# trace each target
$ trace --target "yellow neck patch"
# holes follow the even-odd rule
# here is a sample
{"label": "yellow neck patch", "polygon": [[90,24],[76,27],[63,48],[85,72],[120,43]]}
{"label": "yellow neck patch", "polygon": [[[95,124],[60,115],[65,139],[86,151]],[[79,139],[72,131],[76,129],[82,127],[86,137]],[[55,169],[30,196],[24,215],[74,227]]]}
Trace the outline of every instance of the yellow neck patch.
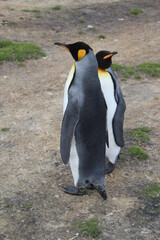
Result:
{"label": "yellow neck patch", "polygon": [[101,74],[106,74],[107,73],[105,69],[99,68],[98,67],[98,72]]}
{"label": "yellow neck patch", "polygon": [[98,68],[98,75],[101,80],[107,80],[110,76],[110,74],[104,69]]}
{"label": "yellow neck patch", "polygon": [[81,48],[78,52],[78,61],[82,59],[86,54],[86,50],[82,49]]}

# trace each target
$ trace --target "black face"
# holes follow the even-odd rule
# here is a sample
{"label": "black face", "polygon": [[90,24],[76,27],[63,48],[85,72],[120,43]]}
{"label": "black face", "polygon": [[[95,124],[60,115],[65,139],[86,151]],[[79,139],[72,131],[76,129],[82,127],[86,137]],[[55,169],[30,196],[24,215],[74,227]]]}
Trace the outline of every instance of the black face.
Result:
{"label": "black face", "polygon": [[89,49],[93,50],[92,49],[90,46],[83,42],[75,42],[77,43],[69,44],[55,43],[55,45],[58,45],[63,47],[69,50],[72,56],[75,60],[76,61],[78,61],[82,59],[89,51]]}
{"label": "black face", "polygon": [[96,55],[97,60],[98,64],[98,67],[104,69],[109,68],[111,66],[112,62],[112,56],[116,54],[117,54],[117,52],[103,51],[99,51]]}

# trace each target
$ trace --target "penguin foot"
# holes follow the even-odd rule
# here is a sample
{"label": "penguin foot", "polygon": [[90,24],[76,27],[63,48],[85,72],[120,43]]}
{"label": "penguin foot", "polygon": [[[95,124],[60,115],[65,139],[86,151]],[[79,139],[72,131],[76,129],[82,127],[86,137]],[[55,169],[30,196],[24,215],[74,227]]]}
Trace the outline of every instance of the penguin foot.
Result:
{"label": "penguin foot", "polygon": [[106,167],[105,172],[105,174],[109,174],[109,173],[113,172],[114,168],[115,168],[115,164],[114,164],[110,162],[108,163],[108,167]]}
{"label": "penguin foot", "polygon": [[63,187],[63,191],[68,194],[79,196],[85,195],[86,194],[86,190],[82,188],[78,188],[74,186],[66,186],[68,187]]}
{"label": "penguin foot", "polygon": [[88,184],[86,188],[92,190],[96,189],[94,188],[96,187],[92,184]]}
{"label": "penguin foot", "polygon": [[107,195],[105,190],[100,187],[97,187],[97,190],[101,197],[105,200],[107,199]]}

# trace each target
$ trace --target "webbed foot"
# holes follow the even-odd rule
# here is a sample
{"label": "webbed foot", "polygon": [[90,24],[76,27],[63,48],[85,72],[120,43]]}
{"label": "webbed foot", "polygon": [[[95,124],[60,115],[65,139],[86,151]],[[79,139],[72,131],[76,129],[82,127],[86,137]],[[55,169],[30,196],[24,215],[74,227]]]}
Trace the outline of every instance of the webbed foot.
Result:
{"label": "webbed foot", "polygon": [[86,194],[86,190],[82,188],[78,188],[74,186],[66,186],[68,187],[63,187],[63,191],[68,194],[79,196],[85,195]]}
{"label": "webbed foot", "polygon": [[114,164],[110,162],[108,163],[108,167],[106,167],[105,171],[105,175],[106,174],[112,173],[115,167],[115,164]]}

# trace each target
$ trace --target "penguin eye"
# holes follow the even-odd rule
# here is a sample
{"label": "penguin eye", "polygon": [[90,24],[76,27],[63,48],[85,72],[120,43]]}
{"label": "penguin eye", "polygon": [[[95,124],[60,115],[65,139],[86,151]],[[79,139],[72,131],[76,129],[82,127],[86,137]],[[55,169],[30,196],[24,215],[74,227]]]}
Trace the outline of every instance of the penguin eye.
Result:
{"label": "penguin eye", "polygon": [[82,59],[86,54],[86,50],[82,49],[81,48],[78,52],[78,61]]}

